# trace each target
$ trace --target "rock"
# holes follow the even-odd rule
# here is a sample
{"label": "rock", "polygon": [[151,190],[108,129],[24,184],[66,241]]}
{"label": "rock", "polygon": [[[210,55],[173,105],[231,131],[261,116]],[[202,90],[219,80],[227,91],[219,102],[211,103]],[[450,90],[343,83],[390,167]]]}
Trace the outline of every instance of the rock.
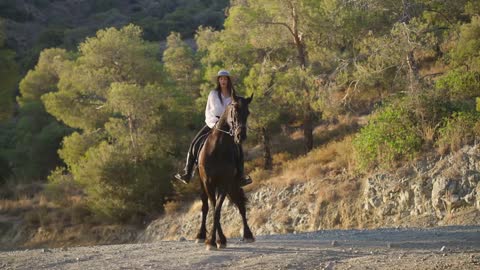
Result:
{"label": "rock", "polygon": [[183,237],[181,237],[177,240],[180,242],[184,242],[188,240],[186,238],[182,236]]}
{"label": "rock", "polygon": [[335,265],[335,263],[333,262],[328,262],[324,268],[322,269],[327,270],[333,270]]}
{"label": "rock", "polygon": [[480,182],[478,182],[476,188],[476,201],[475,205],[476,203],[476,207],[479,211],[480,209]]}
{"label": "rock", "polygon": [[442,199],[446,192],[447,187],[448,185],[448,181],[447,179],[443,177],[439,177],[439,178],[433,180],[433,184],[431,194],[431,202],[432,206],[434,209],[437,217],[439,218],[443,218],[445,211],[444,203]]}
{"label": "rock", "polygon": [[333,247],[338,246],[338,242],[335,240],[334,239],[331,243],[331,247],[332,245]]}

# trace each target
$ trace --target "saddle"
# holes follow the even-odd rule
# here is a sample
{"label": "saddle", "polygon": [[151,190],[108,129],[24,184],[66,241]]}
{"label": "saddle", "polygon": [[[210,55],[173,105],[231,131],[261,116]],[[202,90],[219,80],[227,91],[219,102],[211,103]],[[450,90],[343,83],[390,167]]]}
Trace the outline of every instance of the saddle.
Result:
{"label": "saddle", "polygon": [[192,152],[195,158],[195,164],[198,165],[198,160],[199,154],[204,145],[206,141],[206,140],[211,133],[211,131],[208,132],[202,135],[194,142]]}
{"label": "saddle", "polygon": [[[195,165],[199,166],[198,165],[198,160],[199,154],[203,147],[208,137],[212,132],[213,131],[210,131],[200,136],[199,137],[194,143],[193,146],[193,150],[192,152],[194,156],[195,160]],[[236,160],[239,156],[239,151],[240,151],[239,147],[235,147],[234,151]]]}

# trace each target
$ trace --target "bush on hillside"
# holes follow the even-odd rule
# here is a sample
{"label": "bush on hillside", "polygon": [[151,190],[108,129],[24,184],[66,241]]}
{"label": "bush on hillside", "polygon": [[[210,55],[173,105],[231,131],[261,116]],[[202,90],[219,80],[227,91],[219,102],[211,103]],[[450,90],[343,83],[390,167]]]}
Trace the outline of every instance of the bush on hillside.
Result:
{"label": "bush on hillside", "polygon": [[480,135],[480,113],[476,112],[457,112],[450,117],[445,119],[445,124],[439,131],[439,138],[437,142],[438,147],[440,153],[444,154],[449,151],[456,151],[465,145],[473,143]]}
{"label": "bush on hillside", "polygon": [[416,152],[420,150],[422,144],[422,140],[417,131],[415,119],[412,112],[406,108],[398,105],[392,104],[381,109],[373,115],[368,124],[363,128],[353,142],[357,161],[361,169],[366,169],[377,166],[384,167],[390,167],[394,161],[413,157]]}

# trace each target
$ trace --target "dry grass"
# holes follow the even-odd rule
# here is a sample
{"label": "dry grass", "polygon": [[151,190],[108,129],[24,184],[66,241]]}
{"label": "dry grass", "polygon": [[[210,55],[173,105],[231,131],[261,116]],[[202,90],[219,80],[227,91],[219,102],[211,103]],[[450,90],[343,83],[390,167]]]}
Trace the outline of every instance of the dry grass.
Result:
{"label": "dry grass", "polygon": [[24,211],[25,210],[32,209],[34,204],[33,200],[30,198],[24,197],[16,200],[12,200],[6,199],[0,200],[0,210],[2,213],[14,215]]}
{"label": "dry grass", "polygon": [[289,184],[308,181],[327,176],[334,176],[343,173],[353,171],[353,159],[351,147],[351,138],[349,137],[341,141],[330,143],[323,147],[312,150],[308,155],[301,156],[299,158],[284,162],[281,175],[275,178],[274,182],[278,183],[282,181],[288,181],[283,184]]}
{"label": "dry grass", "polygon": [[171,215],[177,212],[182,206],[182,202],[180,201],[168,201],[162,206],[164,206],[164,210],[166,215]]}
{"label": "dry grass", "polygon": [[249,214],[249,220],[250,226],[254,229],[262,227],[266,222],[267,224],[268,218],[269,218],[271,213],[269,213],[269,211],[265,209],[252,209],[252,210]]}

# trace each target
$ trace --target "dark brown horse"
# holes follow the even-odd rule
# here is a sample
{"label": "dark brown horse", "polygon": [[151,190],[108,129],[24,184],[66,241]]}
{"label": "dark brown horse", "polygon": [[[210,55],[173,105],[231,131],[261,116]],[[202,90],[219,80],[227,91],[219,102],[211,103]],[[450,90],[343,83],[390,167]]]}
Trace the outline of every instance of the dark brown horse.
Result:
{"label": "dark brown horse", "polygon": [[[246,198],[243,190],[239,184],[239,175],[236,164],[236,152],[239,146],[246,138],[246,124],[249,113],[248,106],[253,99],[253,95],[249,98],[237,97],[233,92],[232,97],[232,103],[228,105],[225,111],[207,138],[203,147],[199,154],[198,163],[198,168],[202,186],[202,221],[200,229],[197,235],[197,242],[205,239],[206,248],[209,250],[216,247],[221,248],[226,247],[226,238],[222,230],[220,222],[222,204],[227,196],[238,208],[243,220],[243,240],[246,242],[254,242],[254,237],[248,225],[246,215]],[[208,239],[206,237],[206,220],[209,208],[208,200],[214,208],[214,219],[213,226]]]}

